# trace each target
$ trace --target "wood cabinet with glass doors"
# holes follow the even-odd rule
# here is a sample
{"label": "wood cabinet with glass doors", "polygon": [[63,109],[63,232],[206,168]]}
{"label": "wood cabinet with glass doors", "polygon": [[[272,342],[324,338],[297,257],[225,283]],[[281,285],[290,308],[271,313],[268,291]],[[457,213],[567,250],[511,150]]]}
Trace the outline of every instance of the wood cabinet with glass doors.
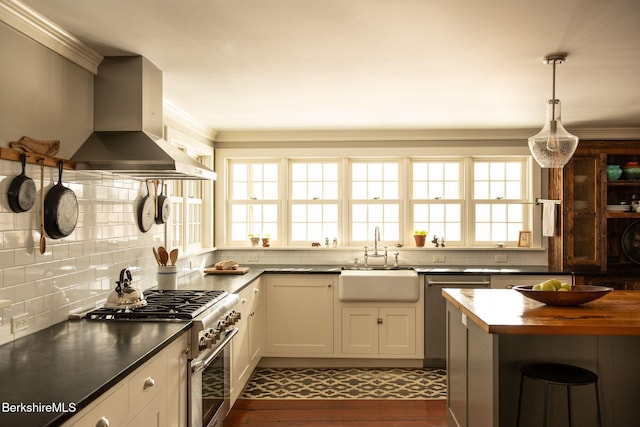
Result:
{"label": "wood cabinet with glass doors", "polygon": [[581,141],[571,161],[562,169],[549,169],[549,198],[562,200],[559,222],[560,234],[549,241],[549,266],[555,269],[569,269],[582,274],[585,282],[596,283],[598,275],[589,276],[589,272],[608,272],[607,276],[601,276],[605,282],[611,279],[611,274],[621,277],[636,274],[630,270],[640,271],[640,213],[631,210],[632,202],[640,198],[640,179],[629,178],[625,173],[617,180],[608,178],[607,169],[608,165],[618,165],[622,167],[628,162],[640,162],[640,141]]}

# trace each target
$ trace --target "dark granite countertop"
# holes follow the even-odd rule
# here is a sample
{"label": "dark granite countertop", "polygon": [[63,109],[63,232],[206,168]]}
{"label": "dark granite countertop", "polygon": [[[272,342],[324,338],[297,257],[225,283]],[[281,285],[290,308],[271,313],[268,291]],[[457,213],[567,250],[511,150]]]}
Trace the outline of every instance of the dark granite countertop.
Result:
{"label": "dark granite countertop", "polygon": [[[46,412],[46,408],[41,407],[39,412],[9,412],[7,405],[50,404],[63,404],[68,410],[74,405],[77,412],[118,382],[171,342],[183,332],[190,328],[190,323],[156,322],[109,322],[82,320],[64,322],[6,344],[0,347],[0,405],[0,425],[40,426],[55,425],[72,416],[74,412]],[[178,285],[180,289],[213,289],[236,293],[264,274],[339,274],[342,266],[328,265],[294,266],[286,265],[252,265],[249,271],[242,275],[204,275],[200,270],[179,278]],[[530,266],[495,268],[475,268],[467,266],[414,266],[419,274],[546,274],[555,272],[545,267]]]}
{"label": "dark granite countertop", "polygon": [[[0,426],[38,426],[57,425],[72,416],[174,340],[190,327],[190,322],[98,322],[83,320],[60,323],[0,347]],[[52,411],[43,405],[59,405],[68,412]],[[25,412],[12,412],[20,408]],[[8,405],[19,405],[13,409]]]}

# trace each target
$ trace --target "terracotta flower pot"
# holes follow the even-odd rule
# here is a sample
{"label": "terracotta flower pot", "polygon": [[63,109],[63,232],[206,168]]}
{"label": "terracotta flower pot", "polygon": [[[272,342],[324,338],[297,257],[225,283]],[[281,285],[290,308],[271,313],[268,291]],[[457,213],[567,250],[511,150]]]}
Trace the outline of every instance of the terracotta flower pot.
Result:
{"label": "terracotta flower pot", "polygon": [[413,236],[417,247],[424,247],[426,240],[426,235],[415,235]]}
{"label": "terracotta flower pot", "polygon": [[270,245],[270,238],[262,238],[262,246],[265,247],[269,247]]}

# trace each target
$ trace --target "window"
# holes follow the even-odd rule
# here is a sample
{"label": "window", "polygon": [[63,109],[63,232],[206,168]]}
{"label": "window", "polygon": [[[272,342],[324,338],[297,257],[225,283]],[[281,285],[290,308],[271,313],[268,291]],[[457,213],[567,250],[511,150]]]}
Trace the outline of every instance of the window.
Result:
{"label": "window", "polygon": [[381,234],[385,241],[398,241],[400,237],[400,186],[399,161],[355,161],[351,162],[351,234],[350,238],[351,242],[369,242],[373,240],[375,227],[379,226]]}
{"label": "window", "polygon": [[381,241],[388,245],[398,242],[413,246],[413,230],[427,230],[430,237],[444,237],[448,247],[493,247],[498,241],[516,247],[520,231],[532,229],[532,188],[530,156],[492,156],[479,157],[463,156],[442,158],[430,157],[368,158],[302,158],[254,159],[240,158],[226,159],[225,245],[250,246],[248,235],[269,235],[274,243],[281,246],[311,247],[311,243],[337,239],[341,247],[369,245],[373,242],[375,228],[380,227]]}
{"label": "window", "polygon": [[229,163],[229,180],[231,184],[228,207],[228,213],[231,241],[238,242],[246,242],[249,235],[268,237],[274,242],[279,240],[278,232],[279,210],[279,165],[278,161],[254,162],[234,162]]}
{"label": "window", "polygon": [[315,242],[322,242],[326,239],[331,239],[339,237],[339,213],[340,209],[339,198],[340,193],[339,188],[340,183],[339,176],[339,163],[335,161],[292,161],[290,165],[290,194],[291,198],[290,207],[290,241],[292,245]]}
{"label": "window", "polygon": [[519,237],[519,231],[527,229],[528,218],[525,207],[528,200],[524,197],[527,192],[524,178],[526,167],[525,159],[514,161],[488,161],[480,159],[473,159],[473,196],[472,200],[474,224],[474,242],[481,244],[504,242],[517,242]]}
{"label": "window", "polygon": [[413,230],[427,230],[430,236],[445,236],[449,244],[461,244],[463,237],[462,221],[463,205],[463,194],[462,190],[463,174],[463,160],[446,161],[432,160],[434,161],[412,160],[412,216]]}

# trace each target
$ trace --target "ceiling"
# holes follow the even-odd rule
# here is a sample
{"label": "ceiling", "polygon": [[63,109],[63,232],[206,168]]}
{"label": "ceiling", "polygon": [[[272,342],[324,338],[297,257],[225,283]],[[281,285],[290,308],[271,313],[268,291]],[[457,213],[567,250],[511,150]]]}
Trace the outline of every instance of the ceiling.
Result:
{"label": "ceiling", "polygon": [[541,62],[545,54],[568,52],[567,62],[557,67],[557,96],[562,102],[562,119],[568,131],[591,128],[640,128],[640,2],[636,0],[400,0],[394,1],[368,0],[22,0],[28,5],[104,55],[141,54],[164,71],[164,99],[217,131],[442,130],[536,129],[542,127],[547,99],[551,98],[552,67]]}

